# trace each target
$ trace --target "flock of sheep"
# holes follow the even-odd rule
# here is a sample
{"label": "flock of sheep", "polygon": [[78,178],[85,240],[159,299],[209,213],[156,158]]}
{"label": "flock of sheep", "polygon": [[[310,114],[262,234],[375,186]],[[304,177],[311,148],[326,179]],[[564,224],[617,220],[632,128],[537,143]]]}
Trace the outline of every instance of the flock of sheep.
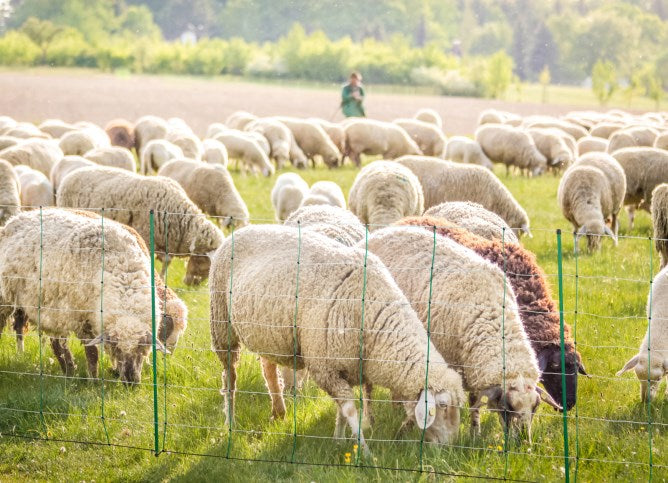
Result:
{"label": "flock of sheep", "polygon": [[[171,257],[188,257],[184,282],[190,286],[209,278],[211,344],[223,367],[222,383],[227,420],[233,418],[236,368],[242,346],[259,355],[275,418],[285,416],[284,391],[307,375],[338,403],[334,437],[344,437],[348,426],[368,452],[352,389],[363,381],[365,424],[372,424],[371,388],[376,385],[390,389],[394,401],[403,403],[407,414],[400,431],[417,425],[428,442],[449,443],[458,436],[461,407],[469,406],[472,430],[479,430],[482,405],[498,413],[502,426],[526,431],[530,442],[532,418],[541,400],[560,411],[576,404],[578,374],[587,373],[566,325],[564,368],[561,362],[560,325],[557,307],[536,257],[519,243],[521,234],[531,235],[528,214],[490,169],[499,162],[530,177],[563,171],[557,197],[564,216],[594,252],[606,236],[617,242],[619,210],[626,204],[632,222],[635,208],[651,211],[663,268],[668,258],[668,177],[668,115],[657,113],[635,116],[622,112],[574,112],[560,118],[537,116],[523,117],[490,109],[482,113],[473,139],[459,135],[446,139],[438,112],[424,108],[413,117],[387,122],[357,118],[335,123],[313,118],[264,117],[237,111],[223,123],[213,123],[201,140],[183,120],[144,116],[133,123],[114,119],[104,129],[92,123],[48,120],[37,126],[0,116],[0,333],[11,320],[21,352],[27,326],[39,324],[66,376],[76,369],[67,338],[73,333],[84,343],[90,377],[97,377],[100,344],[104,345],[121,380],[136,384],[152,344],[151,300],[158,300],[157,349],[172,352],[187,326],[187,307],[163,281]],[[333,170],[348,159],[360,168],[362,154],[382,157],[359,170],[347,200],[340,186],[330,180],[309,185],[295,172],[277,175],[270,197],[278,225],[250,225],[249,212],[227,168],[234,161],[244,172],[270,176],[289,163],[302,170],[321,162]],[[654,393],[668,366],[662,352],[668,341],[663,326],[668,315],[668,268],[653,281],[651,335],[619,373],[635,368],[643,400]],[[163,273],[153,273],[148,244],[153,239]]]}

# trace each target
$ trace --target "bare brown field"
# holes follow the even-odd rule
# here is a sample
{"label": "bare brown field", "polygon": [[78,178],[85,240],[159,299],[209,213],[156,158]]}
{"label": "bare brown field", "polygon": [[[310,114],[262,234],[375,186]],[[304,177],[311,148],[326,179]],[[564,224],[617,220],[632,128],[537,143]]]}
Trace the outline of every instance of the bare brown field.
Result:
{"label": "bare brown field", "polygon": [[[339,86],[334,84],[329,88],[293,87],[287,82],[283,85],[180,77],[138,76],[120,76],[82,71],[39,71],[0,72],[0,115],[8,115],[19,120],[38,122],[48,118],[59,118],[69,122],[87,120],[103,125],[111,119],[121,117],[133,120],[144,114],[154,114],[166,117],[178,116],[187,121],[197,133],[203,134],[208,124],[222,121],[235,110],[246,110],[262,116],[279,114],[305,117],[314,116],[335,120],[343,119],[337,108],[339,97]],[[535,114],[559,115],[579,107],[564,105],[507,102],[483,99],[420,95],[374,93],[372,84],[367,89],[366,113],[371,117],[386,120],[410,116],[419,108],[429,107],[438,111],[444,120],[446,134],[470,134],[474,131],[479,113],[488,107],[512,111],[522,115]]]}

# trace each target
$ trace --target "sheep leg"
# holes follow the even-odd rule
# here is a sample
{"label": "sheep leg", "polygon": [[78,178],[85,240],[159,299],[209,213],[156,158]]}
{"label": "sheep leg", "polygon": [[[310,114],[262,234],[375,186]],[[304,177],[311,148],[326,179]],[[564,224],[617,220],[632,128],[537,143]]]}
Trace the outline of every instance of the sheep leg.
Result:
{"label": "sheep leg", "polygon": [[365,382],[363,385],[363,417],[362,422],[363,428],[367,429],[372,427],[374,423],[374,417],[372,412],[371,401],[373,386],[371,383]]}
{"label": "sheep leg", "polygon": [[67,377],[71,377],[74,375],[76,368],[72,355],[67,344],[67,339],[63,338],[51,337],[50,339],[53,352],[60,364],[62,371]]}
{"label": "sheep leg", "polygon": [[27,316],[23,310],[17,309],[14,314],[13,328],[16,334],[17,352],[22,353],[24,350],[24,335],[27,330],[28,325],[28,321]]}
{"label": "sheep leg", "polygon": [[281,386],[279,378],[277,365],[271,362],[265,358],[261,357],[262,371],[266,386],[270,395],[272,402],[272,419],[283,419],[285,416],[286,410]]}
{"label": "sheep leg", "polygon": [[471,392],[469,395],[469,402],[471,422],[471,435],[479,435],[481,430],[480,427],[480,408],[482,401],[481,397],[475,393]]}
{"label": "sheep leg", "polygon": [[635,206],[629,206],[627,209],[628,213],[629,225],[629,230],[632,230],[634,226],[635,210]]}
{"label": "sheep leg", "polygon": [[618,236],[619,225],[619,221],[617,213],[614,213],[611,218],[611,228],[616,236],[617,234]]}
{"label": "sheep leg", "polygon": [[88,342],[94,339],[95,337],[90,328],[87,328],[81,332],[82,333],[77,334],[80,340],[84,342],[84,348],[86,356],[88,373],[89,377],[97,379],[99,375],[98,372],[99,350],[97,346],[89,346],[85,345]]}
{"label": "sheep leg", "polygon": [[[238,341],[232,341],[228,350],[217,350],[215,351],[223,366],[223,370],[221,375],[222,383],[221,393],[224,397],[226,421],[226,425],[229,427],[233,419],[234,409],[234,403],[236,387],[236,381],[237,377],[236,366],[240,358],[240,349]],[[229,356],[229,365],[228,363]],[[228,384],[229,377],[229,386]]]}

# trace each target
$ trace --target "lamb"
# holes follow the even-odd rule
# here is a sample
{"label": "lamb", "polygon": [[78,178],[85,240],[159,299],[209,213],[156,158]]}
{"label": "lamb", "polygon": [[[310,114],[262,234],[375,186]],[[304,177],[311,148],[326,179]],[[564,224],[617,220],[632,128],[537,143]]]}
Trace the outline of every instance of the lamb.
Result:
{"label": "lamb", "polygon": [[[109,208],[105,215],[114,220],[128,225],[137,230],[148,244],[150,236],[150,210],[154,210],[155,250],[165,257],[162,272],[163,278],[172,256],[189,256],[184,282],[188,285],[198,283],[207,276],[210,263],[208,255],[219,246],[223,238],[221,231],[211,223],[188,197],[178,183],[166,177],[146,177],[119,169],[96,166],[77,170],[69,174],[62,182],[57,197],[57,206],[62,207],[89,209]],[[168,246],[170,253],[164,254]]]}
{"label": "lamb", "polygon": [[166,121],[158,116],[149,115],[138,118],[134,125],[135,141],[135,150],[139,157],[148,142],[155,139],[164,139],[168,130],[168,126]]}
{"label": "lamb", "polygon": [[425,122],[431,123],[435,125],[441,131],[443,127],[442,119],[438,112],[433,109],[427,108],[423,108],[418,110],[414,116],[414,119]]}
{"label": "lamb", "polygon": [[661,258],[661,268],[664,268],[668,263],[668,184],[662,183],[655,188],[652,193],[651,212],[654,232],[653,233],[656,249],[659,253]]}
{"label": "lamb", "polygon": [[[57,193],[60,185],[62,181],[69,173],[81,168],[95,166],[95,163],[80,156],[64,156],[52,169],[50,175],[50,180],[53,192]],[[51,196],[52,200],[53,196]]]}
{"label": "lamb", "polygon": [[[222,381],[227,425],[233,421],[236,372],[241,342],[249,350],[263,356],[263,371],[268,390],[272,396],[272,413],[275,418],[284,417],[285,409],[276,365],[308,369],[313,380],[336,401],[338,408],[334,438],[344,438],[346,422],[368,455],[368,447],[359,424],[352,387],[362,382],[386,387],[405,402],[406,420],[402,428],[412,421],[424,430],[425,441],[449,443],[458,435],[459,409],[464,401],[460,376],[446,365],[442,357],[431,343],[417,316],[378,258],[359,249],[346,247],[322,235],[289,227],[272,225],[251,225],[234,234],[234,260],[231,242],[226,241],[215,254],[211,269],[211,331],[213,348],[223,367]],[[272,293],[257,297],[257,286],[271,287]],[[271,320],[271,327],[239,321]],[[360,348],[360,325],[364,305],[364,337]],[[298,255],[300,263],[298,291],[296,274]],[[364,352],[365,361],[360,368],[360,349]],[[299,300],[298,311],[294,310],[296,292]],[[359,296],[363,292],[366,302],[360,303]],[[427,354],[429,350],[429,364],[427,373]]]}
{"label": "lamb", "polygon": [[488,408],[499,410],[500,423],[508,429],[526,429],[531,443],[531,423],[534,413],[542,398],[555,408],[562,409],[552,398],[537,387],[540,375],[538,364],[518,315],[518,308],[512,288],[508,287],[502,271],[470,250],[445,237],[439,237],[420,228],[406,227],[389,227],[373,233],[368,240],[368,249],[384,263],[422,322],[423,326],[430,331],[432,341],[447,363],[462,374],[464,389],[468,391],[473,432],[479,431],[479,408],[486,395]]}
{"label": "lamb", "polygon": [[19,213],[21,205],[20,192],[20,182],[12,166],[9,162],[0,159],[0,227],[4,226],[11,217]]}
{"label": "lamb", "polygon": [[346,147],[344,153],[344,158],[348,156],[357,167],[361,166],[360,154],[375,155],[382,155],[384,159],[393,159],[403,155],[414,154],[421,154],[419,147],[402,128],[395,124],[363,118],[355,118],[345,124],[344,129],[346,140]]}
{"label": "lamb", "polygon": [[260,118],[247,124],[244,129],[248,131],[261,133],[268,141],[271,148],[270,156],[275,160],[277,169],[281,169],[287,161],[291,159],[291,149],[292,135],[287,126],[277,120],[268,118]]}
{"label": "lamb", "polygon": [[125,148],[131,150],[136,144],[134,129],[134,125],[130,122],[124,119],[115,119],[108,122],[105,127],[105,131],[111,142],[111,145]]}
{"label": "lamb", "polygon": [[372,231],[392,223],[406,216],[419,215],[424,211],[424,195],[418,178],[406,167],[390,161],[375,161],[366,166],[358,173],[350,190],[348,203],[351,211]]}
{"label": "lamb", "polygon": [[654,147],[658,149],[668,150],[668,131],[666,131],[661,134],[655,139]]}
{"label": "lamb", "polygon": [[226,148],[228,153],[228,157],[232,159],[238,159],[242,161],[245,168],[253,172],[259,172],[268,177],[274,174],[275,170],[268,157],[259,144],[242,131],[230,130],[219,134],[214,138],[222,143]]}
{"label": "lamb", "polygon": [[308,192],[302,200],[301,206],[318,205],[325,204],[335,206],[346,209],[346,203],[344,195],[339,185],[331,181],[318,181],[312,185]]}
{"label": "lamb", "polygon": [[236,111],[227,118],[224,124],[231,129],[244,130],[247,124],[253,121],[258,119],[258,117],[252,114],[245,111]]}
{"label": "lamb", "polygon": [[227,227],[231,225],[235,227],[245,226],[249,221],[249,212],[227,169],[219,165],[212,165],[188,159],[174,159],[162,166],[158,172],[158,176],[165,176],[178,182],[192,201],[205,213],[215,218],[221,226]]}
{"label": "lamb", "polygon": [[506,164],[507,169],[511,166],[517,166],[520,170],[530,172],[534,177],[542,174],[547,168],[547,159],[538,149],[530,135],[521,129],[510,126],[494,124],[486,124],[476,129],[475,139],[480,145],[483,151],[493,162]]}
{"label": "lamb", "polygon": [[658,135],[658,131],[651,128],[643,127],[632,127],[618,130],[610,137],[607,152],[612,153],[620,149],[630,147],[638,147],[645,146],[652,147]]}
{"label": "lamb", "polygon": [[577,143],[577,152],[580,156],[587,153],[592,152],[607,152],[608,144],[608,139],[592,136],[587,136],[579,139]]}
{"label": "lamb", "polygon": [[24,165],[18,165],[13,168],[18,178],[20,184],[21,204],[24,210],[35,209],[33,208],[55,206],[54,190],[52,185],[48,178],[41,172]]}
{"label": "lamb", "polygon": [[649,320],[648,330],[644,337],[637,354],[631,358],[617,374],[619,376],[633,368],[640,383],[641,402],[651,401],[655,399],[659,384],[665,375],[668,367],[668,349],[665,344],[668,339],[666,335],[666,322],[668,318],[668,311],[666,305],[668,298],[668,268],[664,267],[654,279],[649,294],[646,312]]}
{"label": "lamb", "polygon": [[146,175],[158,171],[160,167],[172,159],[185,157],[180,147],[164,139],[155,139],[148,142],[140,153],[140,173]]}
{"label": "lamb", "polygon": [[395,119],[393,122],[405,130],[418,146],[424,155],[439,157],[444,157],[447,140],[441,129],[432,123],[422,121],[415,119]]}
{"label": "lamb", "polygon": [[478,142],[467,137],[463,136],[453,136],[448,139],[446,147],[445,159],[456,162],[479,165],[493,171],[493,162],[486,156]]}
{"label": "lamb", "polygon": [[350,247],[356,244],[365,237],[366,230],[357,217],[348,210],[339,207],[328,205],[316,205],[312,206],[302,206],[290,214],[284,222],[285,226],[299,227],[303,230],[313,230],[335,240],[344,245]]}
{"label": "lamb", "polygon": [[509,243],[520,243],[515,234],[503,219],[495,213],[485,209],[483,206],[477,203],[466,201],[455,201],[442,203],[432,207],[425,211],[424,215],[438,218],[442,218],[478,236],[491,240],[497,239]]}
{"label": "lamb", "polygon": [[[617,213],[621,209],[625,187],[624,177],[617,163],[603,153],[590,153],[580,159],[570,168],[566,172],[560,182],[558,190],[558,200],[565,218],[572,223],[574,228],[577,232],[576,239],[576,251],[578,237],[586,234],[588,241],[588,250],[594,251],[599,249],[601,236],[608,235],[612,238],[614,244],[617,245]],[[606,225],[608,219],[611,219],[612,229]]]}
{"label": "lamb", "polygon": [[[516,295],[520,319],[536,356],[541,374],[541,381],[548,393],[555,400],[561,402],[563,398],[561,375],[560,323],[558,307],[551,295],[544,271],[539,266],[533,253],[521,247],[518,243],[499,239],[489,240],[478,236],[443,219],[429,216],[405,218],[396,224],[402,226],[420,226],[426,228],[431,234],[435,228],[437,235],[448,237],[461,245],[474,251],[480,256],[501,269]],[[580,355],[575,349],[569,326],[564,324],[564,342],[566,385],[566,408],[571,409],[576,403],[578,373],[587,375]]]}
{"label": "lamb", "polygon": [[46,133],[53,138],[60,138],[65,134],[69,132],[77,130],[77,128],[73,125],[65,122],[59,119],[48,119],[39,124],[38,128],[41,132]]}
{"label": "lamb", "polygon": [[227,168],[228,164],[228,153],[227,149],[223,143],[215,139],[204,139],[202,142],[203,152],[202,157],[202,161],[211,164],[216,164],[221,166]]}
{"label": "lamb", "polygon": [[620,164],[626,176],[626,193],[623,204],[627,206],[629,221],[629,229],[633,228],[635,213],[636,209],[650,210],[652,192],[657,185],[668,182],[668,152],[658,149],[646,147],[626,148],[616,151],[612,155]]}
{"label": "lamb", "polygon": [[303,199],[307,194],[309,190],[308,184],[297,173],[284,173],[277,177],[271,192],[271,200],[275,213],[275,217],[278,222],[283,222],[289,215],[300,207]]}
{"label": "lamb", "polygon": [[541,154],[546,157],[549,168],[558,170],[568,166],[574,162],[574,153],[566,143],[561,135],[561,131],[557,129],[541,128],[531,128],[526,131],[532,138]]}
{"label": "lamb", "polygon": [[60,138],[59,145],[65,155],[76,155],[81,156],[92,149],[100,147],[110,147],[110,141],[105,132],[101,135],[97,131],[90,129],[84,129],[82,130],[72,131],[65,134]]}
{"label": "lamb", "polygon": [[99,165],[118,168],[133,172],[134,174],[137,170],[135,159],[131,151],[126,148],[118,146],[111,146],[113,147],[96,148],[85,153],[83,157]]}
{"label": "lamb", "polygon": [[165,139],[178,147],[182,150],[184,156],[197,161],[201,160],[203,153],[203,147],[201,141],[191,132],[179,130],[172,130],[167,133]]}
{"label": "lamb", "polygon": [[3,149],[0,153],[0,159],[4,159],[14,165],[25,165],[37,170],[49,177],[52,168],[64,155],[57,143],[51,140],[41,139],[30,139],[13,146]]}
{"label": "lamb", "polygon": [[417,177],[422,185],[425,199],[425,208],[430,208],[446,201],[469,201],[478,203],[488,210],[497,214],[510,226],[517,235],[523,233],[531,236],[529,218],[526,212],[508,190],[493,173],[486,169],[478,166],[458,164],[435,158],[415,156],[407,156],[395,160],[411,170]]}
{"label": "lamb", "polygon": [[317,118],[309,118],[308,121],[317,123],[326,133],[330,138],[341,154],[345,151],[345,133],[343,127],[339,124],[327,121],[323,119]]}
{"label": "lamb", "polygon": [[315,156],[320,156],[327,167],[331,168],[340,166],[341,160],[341,152],[320,125],[316,122],[296,118],[286,117],[278,117],[277,119],[285,125],[292,133],[298,146],[307,158],[313,160]]}
{"label": "lamb", "polygon": [[[102,232],[101,224],[90,218],[61,210],[49,209],[42,212],[34,211],[23,213],[13,218],[0,232],[0,320],[5,320],[19,309],[28,320],[40,320],[41,330],[51,337],[52,346],[65,374],[69,376],[73,375],[75,362],[62,351],[69,333],[74,332],[88,347],[104,343],[121,380],[127,383],[140,383],[143,362],[150,350],[152,340],[150,262],[132,235],[118,224],[111,222],[104,226],[104,240],[105,254],[103,299],[100,290],[101,284],[100,259]],[[89,365],[90,376],[97,377],[97,364]],[[157,339],[156,348],[166,352],[164,345]],[[72,290],[73,280],[76,284],[76,290]],[[102,309],[105,318],[99,318]]]}

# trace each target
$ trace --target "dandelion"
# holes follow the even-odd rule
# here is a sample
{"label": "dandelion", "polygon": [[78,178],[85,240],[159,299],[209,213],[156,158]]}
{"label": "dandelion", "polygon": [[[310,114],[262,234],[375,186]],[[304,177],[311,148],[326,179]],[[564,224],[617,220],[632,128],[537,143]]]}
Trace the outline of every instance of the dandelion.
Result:
{"label": "dandelion", "polygon": [[353,452],[357,452],[358,448],[358,446],[359,445],[355,444],[353,446]]}
{"label": "dandelion", "polygon": [[351,462],[351,454],[350,452],[346,452],[344,456],[344,460],[346,464],[350,464]]}
{"label": "dandelion", "polygon": [[502,451],[503,450],[502,446],[498,445],[497,448],[498,451]]}

